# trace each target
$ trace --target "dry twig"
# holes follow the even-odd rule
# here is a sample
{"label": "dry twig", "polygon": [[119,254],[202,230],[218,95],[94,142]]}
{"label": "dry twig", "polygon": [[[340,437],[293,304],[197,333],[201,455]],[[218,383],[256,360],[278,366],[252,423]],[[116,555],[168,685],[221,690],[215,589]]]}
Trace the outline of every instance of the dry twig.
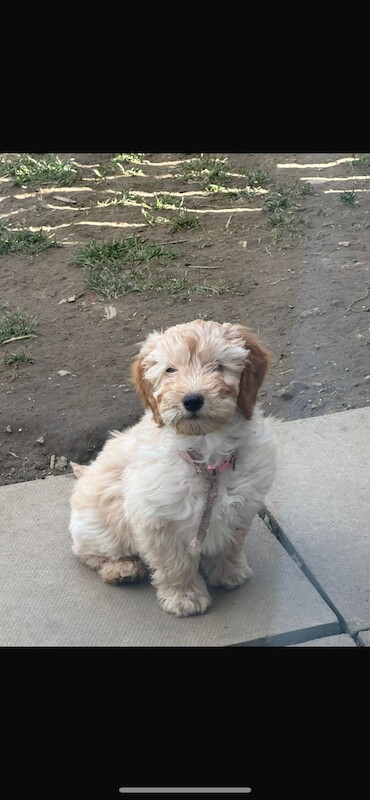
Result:
{"label": "dry twig", "polygon": [[360,313],[363,309],[356,310],[352,308],[353,304],[358,302],[367,298],[369,293],[369,289],[370,287],[367,287],[365,295],[358,298],[352,301],[350,305],[344,310],[348,311],[352,311],[355,313]]}

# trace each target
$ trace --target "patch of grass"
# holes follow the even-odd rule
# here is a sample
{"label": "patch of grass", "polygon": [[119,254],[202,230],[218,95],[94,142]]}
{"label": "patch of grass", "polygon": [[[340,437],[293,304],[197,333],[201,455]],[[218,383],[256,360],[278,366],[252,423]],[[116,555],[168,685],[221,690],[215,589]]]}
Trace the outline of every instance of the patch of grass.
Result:
{"label": "patch of grass", "polygon": [[94,240],[76,252],[75,263],[80,266],[89,268],[101,264],[113,268],[119,268],[129,262],[133,262],[142,263],[154,258],[172,258],[176,255],[158,243],[151,243],[134,236],[127,238],[119,238],[104,242]]}
{"label": "patch of grass", "polygon": [[15,365],[17,368],[20,364],[28,362],[32,362],[31,358],[24,352],[16,353],[12,353],[6,350],[4,357],[3,362],[5,366],[11,366]]}
{"label": "patch of grass", "polygon": [[314,195],[315,193],[314,187],[308,182],[297,182],[296,186],[295,187],[295,193],[299,196],[301,196]]}
{"label": "patch of grass", "polygon": [[32,231],[26,228],[18,228],[10,230],[0,223],[0,255],[18,253],[26,255],[33,255],[47,248],[52,247],[59,246],[51,236],[46,234],[42,230],[36,231]]}
{"label": "patch of grass", "polygon": [[[294,238],[306,239],[309,235],[310,223],[291,208],[294,203],[294,199],[298,196],[313,194],[312,186],[309,184],[302,185],[298,180],[293,186],[285,184],[274,184],[270,192],[265,201],[264,206],[268,213],[268,224],[272,231],[272,240],[274,244],[281,242],[287,246],[286,242],[291,242]],[[300,208],[296,204],[296,209]]]}
{"label": "patch of grass", "polygon": [[249,188],[262,188],[266,186],[271,180],[269,174],[265,170],[258,168],[254,169],[239,167],[236,169],[241,172],[245,175],[247,180],[247,184]]}
{"label": "patch of grass", "polygon": [[11,339],[34,338],[37,324],[37,317],[31,317],[27,314],[23,314],[18,310],[14,312],[7,310],[3,310],[0,317],[0,344],[1,344]]}
{"label": "patch of grass", "polygon": [[227,187],[217,184],[210,184],[205,187],[207,192],[212,193],[220,193],[224,194],[229,195],[232,200],[241,196],[247,196],[251,197],[255,195],[255,190],[249,186],[242,188],[231,188]]}
{"label": "patch of grass", "polygon": [[173,217],[171,221],[172,222],[170,232],[173,233],[180,229],[186,229],[198,227],[201,225],[198,219],[192,215],[186,212],[180,212],[177,216]]}
{"label": "patch of grass", "polygon": [[121,153],[117,155],[112,159],[113,162],[126,163],[150,163],[145,160],[145,154],[141,153]]}
{"label": "patch of grass", "polygon": [[288,209],[291,205],[291,200],[293,192],[291,188],[287,186],[282,185],[276,187],[275,190],[270,193],[265,202],[265,206],[270,213],[274,213],[283,209]]}
{"label": "patch of grass", "polygon": [[340,201],[345,204],[352,205],[356,202],[355,201],[356,196],[354,191],[345,191],[340,194]]}
{"label": "patch of grass", "polygon": [[161,210],[175,208],[180,207],[185,199],[168,193],[158,193],[152,202],[147,201],[148,205],[155,210]]}
{"label": "patch of grass", "polygon": [[285,219],[284,214],[272,213],[273,214],[269,215],[268,221],[268,225],[273,228],[275,228],[281,225],[284,225]]}
{"label": "patch of grass", "polygon": [[141,211],[146,220],[149,225],[153,226],[157,224],[167,224],[171,221],[168,218],[160,216],[161,215],[155,216],[154,215],[149,213],[145,208],[142,208]]}
{"label": "patch of grass", "polygon": [[97,207],[106,207],[114,205],[140,205],[135,197],[130,190],[126,192],[126,191],[117,192],[113,197],[109,198],[104,201],[97,201]]}
{"label": "patch of grass", "polygon": [[101,298],[109,300],[117,298],[126,293],[163,292],[169,295],[177,295],[209,291],[218,292],[217,287],[204,286],[200,284],[191,284],[186,275],[180,277],[172,274],[167,267],[151,266],[152,259],[172,258],[176,255],[161,245],[140,240],[137,236],[125,239],[116,239],[106,243],[94,241],[76,253],[76,263],[85,268],[87,287],[96,292]]}
{"label": "patch of grass", "polygon": [[236,188],[227,192],[231,198],[232,199],[237,199],[241,197],[247,197],[251,198],[255,196],[255,192],[254,189],[247,185],[246,187],[242,188]]}
{"label": "patch of grass", "polygon": [[268,218],[268,224],[272,229],[272,238],[274,244],[283,240],[291,241],[292,239],[297,238],[306,239],[309,234],[310,224],[304,219],[295,215],[288,216],[283,213],[271,213]]}
{"label": "patch of grass", "polygon": [[124,167],[120,161],[116,158],[110,160],[99,166],[99,168],[94,169],[95,174],[100,178],[104,178],[108,176],[113,176],[121,174],[127,177],[130,176],[143,176],[146,174],[138,167],[132,167],[128,168]]}
{"label": "patch of grass", "polygon": [[223,185],[210,183],[205,186],[206,191],[210,193],[225,192],[227,191]]}
{"label": "patch of grass", "polygon": [[198,284],[192,284],[186,276],[176,277],[165,268],[154,270],[144,267],[134,267],[121,272],[115,271],[106,266],[90,269],[87,277],[88,287],[99,294],[103,298],[109,300],[117,298],[126,293],[162,292],[171,295],[188,294],[195,292],[207,291],[210,287],[205,287]]}
{"label": "patch of grass", "polygon": [[63,161],[57,156],[51,154],[41,158],[36,158],[26,154],[0,159],[0,174],[9,177],[13,177],[16,185],[32,184],[33,185],[70,185],[80,178],[81,174],[75,164],[71,159]]}
{"label": "patch of grass", "polygon": [[192,181],[199,181],[207,191],[211,185],[223,186],[230,182],[230,177],[227,173],[225,168],[226,158],[222,159],[215,156],[205,154],[198,158],[182,163],[176,177],[185,182]]}
{"label": "patch of grass", "polygon": [[352,162],[352,165],[356,165],[358,164],[366,168],[370,168],[370,154],[361,154],[360,156],[356,158],[354,162]]}

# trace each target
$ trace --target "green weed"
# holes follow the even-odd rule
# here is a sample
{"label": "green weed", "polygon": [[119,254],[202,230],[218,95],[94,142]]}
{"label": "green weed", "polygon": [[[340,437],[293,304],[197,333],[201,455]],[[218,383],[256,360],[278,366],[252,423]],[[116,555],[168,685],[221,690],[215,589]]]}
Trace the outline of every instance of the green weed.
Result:
{"label": "green weed", "polygon": [[171,219],[171,225],[170,232],[173,233],[181,229],[186,229],[198,227],[201,225],[198,219],[192,215],[186,212],[180,212],[179,214]]}
{"label": "green weed", "polygon": [[133,195],[131,191],[123,191],[115,193],[115,195],[103,201],[98,201],[97,204],[98,207],[106,207],[120,205],[126,206],[127,205],[139,205],[137,198]]}
{"label": "green weed", "polygon": [[2,310],[0,318],[0,344],[12,339],[31,338],[35,338],[37,323],[37,317],[31,317],[27,314],[23,314],[18,310],[14,312],[7,310]]}
{"label": "green weed", "polygon": [[0,175],[2,175],[14,178],[15,184],[20,185],[30,184],[39,186],[42,185],[70,185],[80,178],[81,174],[74,162],[70,159],[63,161],[57,156],[49,154],[44,157],[33,157],[28,154],[21,154],[17,156],[6,157],[0,159]]}
{"label": "green weed", "polygon": [[291,239],[298,238],[304,239],[308,238],[310,226],[308,222],[301,217],[293,216],[288,216],[283,213],[277,213],[271,213],[268,218],[268,224],[272,229],[272,235],[273,243],[275,244],[283,240],[293,241]]}
{"label": "green weed", "polygon": [[32,231],[26,228],[21,228],[9,229],[0,223],[0,255],[11,254],[17,253],[27,255],[33,255],[47,248],[59,246],[53,238],[42,230],[36,231]]}
{"label": "green weed", "polygon": [[291,205],[291,201],[293,190],[289,187],[281,185],[282,186],[278,186],[270,193],[265,201],[265,206],[270,213],[274,213],[283,209],[288,209]]}
{"label": "green weed", "polygon": [[148,199],[147,203],[152,209],[157,210],[162,210],[174,208],[181,206],[184,200],[185,199],[168,193],[158,193],[151,203]]}
{"label": "green weed", "polygon": [[199,181],[207,191],[211,185],[223,186],[230,183],[230,177],[227,173],[225,167],[227,159],[222,159],[216,156],[205,154],[199,158],[186,161],[182,163],[176,177],[185,182],[192,181]]}
{"label": "green weed", "polygon": [[30,357],[24,352],[16,353],[12,353],[6,350],[4,357],[3,362],[5,366],[18,366],[23,363],[30,362],[32,361]]}
{"label": "green weed", "polygon": [[354,191],[345,191],[341,193],[340,194],[340,201],[345,204],[349,205],[353,205],[355,202],[356,196]]}

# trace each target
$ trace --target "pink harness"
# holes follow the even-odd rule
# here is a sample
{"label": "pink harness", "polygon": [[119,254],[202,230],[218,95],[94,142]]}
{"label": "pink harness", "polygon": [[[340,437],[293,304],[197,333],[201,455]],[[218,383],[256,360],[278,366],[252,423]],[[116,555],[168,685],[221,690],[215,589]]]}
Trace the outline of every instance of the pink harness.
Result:
{"label": "pink harness", "polygon": [[180,451],[180,456],[194,467],[195,471],[206,479],[208,483],[208,488],[204,503],[202,517],[197,534],[190,543],[189,547],[190,553],[197,554],[201,552],[202,544],[208,532],[213,504],[216,499],[218,494],[219,482],[218,478],[219,474],[229,469],[235,470],[236,456],[238,451],[234,450],[229,456],[223,458],[219,464],[206,464],[201,461],[201,456],[194,450]]}

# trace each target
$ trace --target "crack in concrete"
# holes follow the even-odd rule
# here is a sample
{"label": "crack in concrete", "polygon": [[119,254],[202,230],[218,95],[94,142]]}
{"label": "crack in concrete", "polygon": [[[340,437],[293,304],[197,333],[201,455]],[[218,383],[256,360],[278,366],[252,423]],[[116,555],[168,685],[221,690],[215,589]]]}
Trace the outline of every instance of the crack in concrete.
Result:
{"label": "crack in concrete", "polygon": [[[273,535],[277,538],[287,553],[297,565],[325,602],[337,617],[339,623],[340,629],[339,633],[344,634],[348,634],[353,638],[357,646],[359,646],[348,627],[343,617],[331,599],[303,559],[294,547],[285,533],[277,521],[264,504],[259,512],[259,516],[269,529]],[[326,634],[320,634],[320,638]]]}

